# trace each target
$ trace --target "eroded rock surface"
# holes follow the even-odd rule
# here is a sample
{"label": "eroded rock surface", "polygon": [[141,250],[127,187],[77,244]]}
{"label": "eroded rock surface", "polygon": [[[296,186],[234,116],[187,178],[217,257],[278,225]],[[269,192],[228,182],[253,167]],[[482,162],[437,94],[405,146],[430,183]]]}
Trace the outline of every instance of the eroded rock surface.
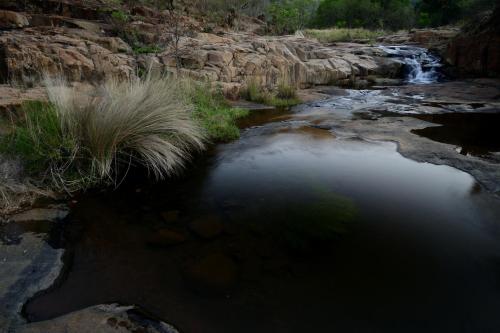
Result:
{"label": "eroded rock surface", "polygon": [[179,333],[174,327],[163,322],[148,318],[133,306],[120,306],[116,304],[111,304],[107,305],[99,305],[71,313],[67,315],[49,321],[34,323],[22,326],[16,330],[16,333],[44,333],[48,332],[55,333],[129,333],[133,332],[154,333]]}

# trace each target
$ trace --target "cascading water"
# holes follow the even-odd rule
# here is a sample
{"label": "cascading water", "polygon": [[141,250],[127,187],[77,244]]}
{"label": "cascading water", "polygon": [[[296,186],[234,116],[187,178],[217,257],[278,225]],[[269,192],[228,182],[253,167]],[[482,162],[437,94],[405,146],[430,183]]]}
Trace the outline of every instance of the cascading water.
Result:
{"label": "cascading water", "polygon": [[430,53],[427,49],[413,46],[381,46],[379,47],[390,56],[398,59],[406,66],[406,79],[408,83],[415,84],[428,84],[437,82],[441,75],[438,70],[442,65],[440,61],[440,58]]}

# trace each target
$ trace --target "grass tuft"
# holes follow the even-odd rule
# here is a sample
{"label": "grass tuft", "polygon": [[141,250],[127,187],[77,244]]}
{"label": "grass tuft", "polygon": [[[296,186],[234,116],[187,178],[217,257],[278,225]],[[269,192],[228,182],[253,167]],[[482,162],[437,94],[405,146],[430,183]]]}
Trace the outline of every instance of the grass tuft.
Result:
{"label": "grass tuft", "polygon": [[359,28],[352,29],[344,28],[332,28],[330,29],[309,29],[304,32],[307,37],[315,38],[319,41],[325,43],[342,42],[365,41],[370,42],[374,42],[377,38],[387,34],[387,32],[380,30],[371,30]]}
{"label": "grass tuft", "polygon": [[247,83],[246,88],[242,90],[241,97],[249,101],[262,104],[278,107],[290,107],[301,103],[301,101],[297,95],[297,91],[296,87],[290,84],[285,80],[282,79],[278,84],[276,92],[272,93],[273,92],[268,91],[262,87],[256,82],[252,80]]}
{"label": "grass tuft", "polygon": [[224,142],[239,138],[240,132],[236,124],[237,119],[247,116],[249,112],[248,110],[233,108],[228,104],[220,90],[213,91],[207,84],[196,83],[192,83],[189,89],[191,100],[195,107],[194,112],[195,117],[205,129],[210,140],[215,141]]}
{"label": "grass tuft", "polygon": [[193,116],[192,106],[186,99],[176,79],[169,77],[154,77],[147,75],[144,79],[127,81],[108,80],[102,85],[85,94],[75,88],[70,87],[61,80],[45,80],[50,103],[46,104],[38,102],[25,104],[23,108],[23,121],[14,125],[14,129],[1,146],[10,154],[16,156],[20,155],[28,172],[32,175],[40,176],[46,185],[57,190],[74,191],[101,183],[118,183],[119,172],[131,165],[142,165],[157,178],[163,178],[177,172],[188,158],[193,150],[199,150],[204,147],[205,133]]}

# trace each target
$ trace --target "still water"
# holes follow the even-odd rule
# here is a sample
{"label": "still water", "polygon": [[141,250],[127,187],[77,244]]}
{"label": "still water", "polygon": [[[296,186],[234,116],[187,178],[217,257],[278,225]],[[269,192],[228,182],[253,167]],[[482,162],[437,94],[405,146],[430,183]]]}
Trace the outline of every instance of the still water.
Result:
{"label": "still water", "polygon": [[500,207],[498,199],[484,192],[470,175],[450,167],[415,162],[400,156],[395,143],[366,141],[356,137],[337,137],[334,132],[313,127],[293,114],[272,114],[272,119],[256,122],[244,131],[240,140],[217,147],[180,178],[151,186],[140,180],[132,181],[114,192],[91,193],[79,198],[66,229],[66,243],[69,250],[67,270],[59,285],[29,302],[25,308],[26,317],[35,321],[47,319],[92,305],[110,302],[139,305],[148,312],[187,333],[264,332],[500,332]]}

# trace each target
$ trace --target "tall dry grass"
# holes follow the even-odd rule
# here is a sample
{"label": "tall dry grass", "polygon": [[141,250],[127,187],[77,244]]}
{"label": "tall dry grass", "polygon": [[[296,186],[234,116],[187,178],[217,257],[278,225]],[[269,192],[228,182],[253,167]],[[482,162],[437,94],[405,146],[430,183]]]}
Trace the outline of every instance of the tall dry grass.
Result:
{"label": "tall dry grass", "polygon": [[304,31],[305,36],[315,38],[319,41],[324,43],[343,42],[361,41],[374,42],[377,38],[387,34],[387,31],[379,30],[372,30],[360,28],[332,28],[328,29],[308,29]]}
{"label": "tall dry grass", "polygon": [[203,149],[205,137],[204,131],[193,117],[191,106],[176,78],[146,75],[143,79],[124,81],[109,79],[100,86],[91,88],[84,92],[78,87],[71,87],[62,79],[45,78],[45,83],[50,104],[28,112],[25,117],[26,121],[15,129],[11,142],[13,153],[21,154],[28,166],[43,167],[41,171],[56,189],[72,191],[91,186],[101,182],[119,183],[119,175],[131,165],[142,166],[157,178],[164,178],[180,170],[193,151]]}

